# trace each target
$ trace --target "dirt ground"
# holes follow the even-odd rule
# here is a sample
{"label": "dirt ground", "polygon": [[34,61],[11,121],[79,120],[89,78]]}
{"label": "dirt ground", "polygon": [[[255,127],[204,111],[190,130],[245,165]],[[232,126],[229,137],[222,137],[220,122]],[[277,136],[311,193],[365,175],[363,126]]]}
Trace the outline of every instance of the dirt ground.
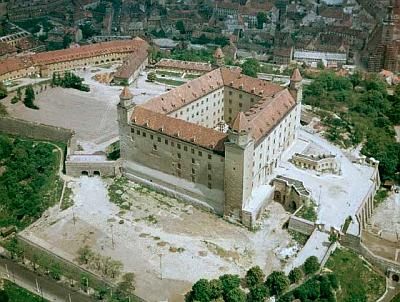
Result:
{"label": "dirt ground", "polygon": [[388,198],[384,202],[374,209],[373,215],[370,222],[374,227],[382,230],[400,234],[400,193],[391,192]]}
{"label": "dirt ground", "polygon": [[[84,92],[73,89],[51,88],[37,95],[35,103],[41,109],[37,110],[29,109],[21,102],[12,105],[10,101],[4,103],[10,116],[45,124],[67,128],[75,130],[78,142],[86,153],[90,153],[103,150],[110,143],[118,139],[117,110],[117,105],[119,101],[119,95],[122,90],[122,86],[111,86],[97,82],[93,78],[95,74],[114,71],[115,67],[107,68],[93,68],[86,70],[78,70],[74,73],[84,78],[84,82],[90,86],[90,92]],[[134,96],[134,101],[139,104],[152,97],[165,92],[166,87],[162,85],[146,82],[147,74],[145,71],[139,78],[137,83],[131,86],[130,89]]]}
{"label": "dirt ground", "polygon": [[87,244],[99,253],[124,262],[124,271],[136,273],[136,294],[150,301],[183,301],[183,294],[187,292],[193,282],[201,278],[214,278],[225,273],[244,274],[247,269],[254,265],[260,265],[267,274],[275,269],[280,269],[295,256],[298,248],[282,225],[286,222],[289,216],[279,204],[271,203],[267,208],[258,230],[253,232],[228,222],[213,214],[202,211],[192,206],[143,188],[136,184],[124,180],[112,193],[113,198],[120,206],[110,202],[107,187],[113,181],[108,179],[82,177],[71,183],[74,194],[74,205],[62,212],[56,207],[49,210],[49,215],[42,218],[22,233],[24,236],[64,257],[72,260],[76,257],[78,248]]}

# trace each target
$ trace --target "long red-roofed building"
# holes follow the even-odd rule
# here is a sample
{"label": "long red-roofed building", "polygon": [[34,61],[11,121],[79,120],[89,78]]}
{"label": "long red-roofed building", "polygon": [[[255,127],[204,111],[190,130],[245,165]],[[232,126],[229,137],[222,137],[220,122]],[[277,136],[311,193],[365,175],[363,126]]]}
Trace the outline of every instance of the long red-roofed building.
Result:
{"label": "long red-roofed building", "polygon": [[[131,40],[123,40],[98,43],[66,49],[39,53],[30,55],[11,57],[0,61],[0,81],[10,80],[37,75],[44,77],[49,77],[55,72],[61,72],[72,69],[111,63],[125,62],[128,57],[134,57],[135,63],[133,67],[143,69],[147,62],[147,50],[148,46],[147,42],[139,38],[135,38]],[[124,74],[129,78],[133,72]],[[123,64],[120,68],[124,68]]]}

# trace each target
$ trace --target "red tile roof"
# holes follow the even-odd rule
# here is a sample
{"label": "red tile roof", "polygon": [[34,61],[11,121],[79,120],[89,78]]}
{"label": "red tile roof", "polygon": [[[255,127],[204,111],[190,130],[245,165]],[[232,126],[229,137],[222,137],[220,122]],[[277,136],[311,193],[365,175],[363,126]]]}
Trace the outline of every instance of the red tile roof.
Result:
{"label": "red tile roof", "polygon": [[9,72],[18,70],[32,66],[37,66],[88,58],[99,55],[106,54],[129,52],[148,46],[147,42],[139,38],[135,38],[131,40],[122,40],[99,43],[67,49],[53,51],[34,54],[35,55],[28,55],[19,57],[9,58],[0,61],[0,75],[3,75]]}
{"label": "red tile roof", "polygon": [[208,72],[212,70],[212,67],[210,63],[196,62],[185,61],[169,59],[163,59],[161,60],[155,64],[156,67],[165,68],[173,68],[185,70],[190,70],[197,71]]}
{"label": "red tile roof", "polygon": [[239,112],[232,124],[231,129],[239,132],[247,130],[256,142],[272,130],[296,104],[296,101],[288,90],[276,84],[242,75],[237,72],[224,68],[213,70],[213,71],[152,99],[148,102],[134,108],[131,120],[134,124],[146,127],[155,131],[159,131],[167,135],[175,137],[185,141],[197,144],[205,148],[220,151],[224,150],[223,142],[225,142],[227,135],[218,131],[168,116],[168,114],[198,99],[202,96],[210,93],[215,90],[225,86],[240,90],[254,95],[258,97],[258,102],[245,113]]}
{"label": "red tile roof", "polygon": [[208,128],[182,120],[178,119],[156,112],[152,111],[141,106],[136,106],[133,111],[131,118],[131,121],[135,124],[164,134],[178,139],[192,143],[205,148],[217,151],[224,151],[224,143],[227,138],[227,134]]}

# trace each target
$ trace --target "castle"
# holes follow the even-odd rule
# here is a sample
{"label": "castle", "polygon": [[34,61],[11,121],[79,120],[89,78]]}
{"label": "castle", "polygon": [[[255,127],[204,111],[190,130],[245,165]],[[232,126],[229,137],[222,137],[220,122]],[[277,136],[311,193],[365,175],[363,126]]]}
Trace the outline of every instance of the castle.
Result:
{"label": "castle", "polygon": [[252,226],[265,206],[265,201],[260,199],[256,193],[258,188],[269,183],[274,169],[278,164],[282,154],[296,138],[296,129],[300,122],[300,112],[302,97],[302,77],[297,69],[293,72],[288,88],[262,80],[243,75],[237,70],[221,67],[154,98],[143,104],[136,105],[133,97],[126,86],[121,94],[118,108],[122,169],[124,175],[131,179],[188,202],[199,204],[220,215],[233,218],[248,226]]}

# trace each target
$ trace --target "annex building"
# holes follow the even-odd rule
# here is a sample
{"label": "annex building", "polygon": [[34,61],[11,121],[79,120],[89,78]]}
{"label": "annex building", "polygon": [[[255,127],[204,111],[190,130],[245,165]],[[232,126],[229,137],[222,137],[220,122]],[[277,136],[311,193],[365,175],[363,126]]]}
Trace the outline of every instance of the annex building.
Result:
{"label": "annex building", "polygon": [[10,57],[0,61],[0,81],[4,81],[13,80],[19,78],[35,76],[46,77],[51,77],[53,73],[58,73],[77,68],[82,68],[111,63],[122,63],[116,73],[119,80],[123,80],[128,83],[132,83],[136,78],[139,71],[144,69],[148,61],[148,54],[147,52],[148,46],[147,42],[139,38],[135,38],[130,40],[124,40],[105,42],[76,47],[67,49],[38,53],[29,55]]}
{"label": "annex building", "polygon": [[135,105],[133,97],[127,88],[123,89],[118,107],[122,166],[122,171],[127,177],[184,200],[199,204],[221,215],[235,218],[250,227],[265,207],[265,201],[254,195],[258,187],[268,184],[271,180],[271,175],[278,164],[282,154],[296,138],[296,129],[300,122],[300,112],[302,96],[302,78],[297,68],[291,77],[290,84],[287,88],[276,84],[242,75],[236,70],[222,67],[205,74],[141,105]]}

